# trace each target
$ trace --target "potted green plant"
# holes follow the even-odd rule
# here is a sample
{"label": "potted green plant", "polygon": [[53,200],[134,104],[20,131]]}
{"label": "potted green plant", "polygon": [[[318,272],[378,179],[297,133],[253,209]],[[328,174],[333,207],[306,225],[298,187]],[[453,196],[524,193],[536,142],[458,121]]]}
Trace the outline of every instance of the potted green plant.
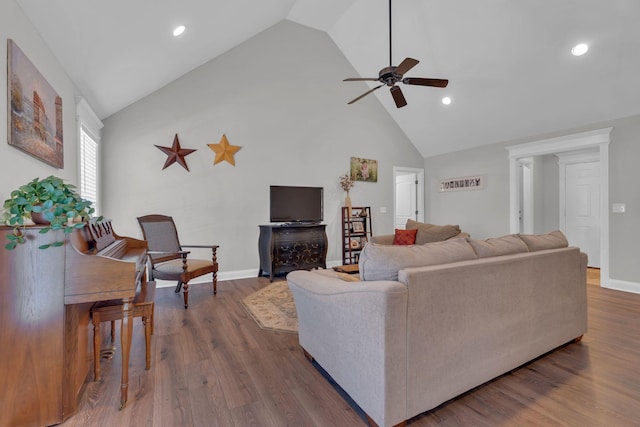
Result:
{"label": "potted green plant", "polygon": [[[3,215],[4,223],[13,227],[13,233],[6,234],[9,241],[4,247],[12,251],[17,245],[25,242],[25,235],[24,231],[28,218],[37,223],[47,224],[38,232],[43,234],[53,230],[62,230],[66,233],[70,233],[75,229],[82,228],[85,224],[84,220],[88,219],[95,212],[91,201],[81,198],[74,185],[64,183],[63,179],[53,176],[42,179],[36,178],[11,193],[11,197],[4,202],[3,207],[4,211]],[[53,246],[60,246],[65,243],[61,241],[39,246],[40,250]]]}

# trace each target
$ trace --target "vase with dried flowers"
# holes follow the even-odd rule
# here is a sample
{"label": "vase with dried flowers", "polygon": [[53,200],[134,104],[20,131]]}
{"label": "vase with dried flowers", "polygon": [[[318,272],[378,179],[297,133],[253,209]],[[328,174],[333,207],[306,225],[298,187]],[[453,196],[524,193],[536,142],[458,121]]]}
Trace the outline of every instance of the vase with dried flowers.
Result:
{"label": "vase with dried flowers", "polygon": [[347,194],[345,200],[345,205],[348,209],[348,216],[351,217],[352,213],[351,211],[352,207],[351,201],[349,193],[350,189],[354,187],[355,183],[351,178],[349,174],[345,174],[340,177],[340,184],[343,189]]}

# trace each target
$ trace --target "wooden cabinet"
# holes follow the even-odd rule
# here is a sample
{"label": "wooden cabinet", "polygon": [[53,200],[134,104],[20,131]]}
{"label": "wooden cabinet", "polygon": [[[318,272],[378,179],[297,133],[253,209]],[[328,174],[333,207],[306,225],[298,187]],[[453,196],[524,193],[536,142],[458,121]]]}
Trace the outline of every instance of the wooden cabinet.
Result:
{"label": "wooden cabinet", "polygon": [[286,225],[260,225],[259,243],[258,241],[260,261],[259,276],[268,275],[272,282],[274,275],[287,273],[294,270],[321,268],[326,268],[327,238],[324,224],[288,224]]}
{"label": "wooden cabinet", "polygon": [[353,264],[357,264],[359,260],[360,251],[369,240],[372,234],[371,219],[371,212],[370,207],[351,207],[351,215],[349,215],[349,208],[342,206],[342,239],[343,265]]}

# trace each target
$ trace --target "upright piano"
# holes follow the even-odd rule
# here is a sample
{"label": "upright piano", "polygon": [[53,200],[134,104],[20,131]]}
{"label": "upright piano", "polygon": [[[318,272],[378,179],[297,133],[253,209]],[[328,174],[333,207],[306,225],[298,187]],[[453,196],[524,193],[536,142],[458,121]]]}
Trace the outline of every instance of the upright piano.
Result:
{"label": "upright piano", "polygon": [[[128,387],[128,357],[133,326],[131,316],[133,299],[145,276],[147,243],[143,240],[119,236],[114,232],[110,220],[99,223],[92,222],[68,235],[58,232],[39,234],[41,227],[26,227],[27,242],[10,251],[0,247],[0,371],[0,426],[41,426],[61,423],[76,411],[83,390],[91,370],[92,359],[90,309],[94,302],[113,299],[123,299],[123,315],[121,339],[123,367],[122,372],[121,405],[126,404]],[[62,239],[66,240],[64,246],[40,250],[38,246]],[[12,232],[12,228],[0,226],[0,239],[6,241],[6,234]]]}

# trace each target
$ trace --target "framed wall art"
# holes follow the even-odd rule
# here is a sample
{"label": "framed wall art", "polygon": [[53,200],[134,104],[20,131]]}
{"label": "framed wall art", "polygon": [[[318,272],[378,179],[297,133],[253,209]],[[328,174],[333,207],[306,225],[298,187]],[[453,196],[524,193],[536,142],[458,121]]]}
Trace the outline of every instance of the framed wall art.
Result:
{"label": "framed wall art", "polygon": [[377,182],[378,178],[378,164],[377,160],[359,158],[355,157],[351,157],[350,162],[350,171],[351,179],[357,181],[373,182]]}
{"label": "framed wall art", "polygon": [[8,143],[13,146],[57,168],[62,169],[64,165],[63,140],[62,99],[50,85],[12,39],[7,39],[7,45],[8,83],[7,81],[8,109]]}
{"label": "framed wall art", "polygon": [[352,228],[354,233],[364,233],[364,227],[363,222],[359,221],[356,221],[352,222]]}

